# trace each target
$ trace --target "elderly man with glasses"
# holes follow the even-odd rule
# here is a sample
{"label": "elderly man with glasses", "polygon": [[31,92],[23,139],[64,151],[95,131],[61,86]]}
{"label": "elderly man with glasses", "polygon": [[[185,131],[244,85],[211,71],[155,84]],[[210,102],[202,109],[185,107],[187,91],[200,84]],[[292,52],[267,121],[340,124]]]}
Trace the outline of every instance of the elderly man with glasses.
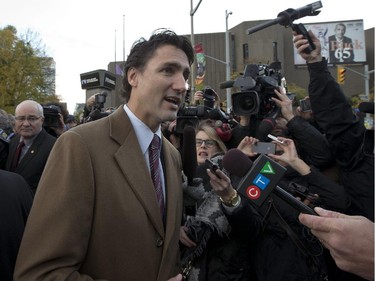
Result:
{"label": "elderly man with glasses", "polygon": [[15,130],[16,136],[13,137],[9,145],[9,152],[6,164],[6,170],[17,173],[24,177],[31,189],[35,192],[48,157],[51,150],[56,140],[56,138],[47,133],[43,127],[44,116],[43,113],[43,107],[37,102],[30,100],[25,100],[16,107],[15,114]]}

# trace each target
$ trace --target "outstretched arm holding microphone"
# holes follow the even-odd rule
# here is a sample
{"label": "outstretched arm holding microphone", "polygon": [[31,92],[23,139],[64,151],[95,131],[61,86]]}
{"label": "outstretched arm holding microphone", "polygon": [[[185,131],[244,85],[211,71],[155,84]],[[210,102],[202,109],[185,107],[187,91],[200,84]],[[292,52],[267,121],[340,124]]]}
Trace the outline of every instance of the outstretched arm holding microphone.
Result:
{"label": "outstretched arm holding microphone", "polygon": [[314,216],[300,213],[299,218],[300,222],[310,228],[312,232],[330,252],[338,267],[343,270],[357,275],[368,280],[374,280],[374,223],[362,216],[351,216],[317,207],[315,209],[319,216]]}

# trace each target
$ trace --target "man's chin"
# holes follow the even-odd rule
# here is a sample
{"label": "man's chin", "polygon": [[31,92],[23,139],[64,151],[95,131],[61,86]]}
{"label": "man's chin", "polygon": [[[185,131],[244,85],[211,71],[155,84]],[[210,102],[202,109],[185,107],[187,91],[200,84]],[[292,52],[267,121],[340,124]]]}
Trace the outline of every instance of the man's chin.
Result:
{"label": "man's chin", "polygon": [[169,121],[173,121],[177,119],[177,111],[170,111],[169,114],[165,115],[165,118],[163,118],[163,122]]}

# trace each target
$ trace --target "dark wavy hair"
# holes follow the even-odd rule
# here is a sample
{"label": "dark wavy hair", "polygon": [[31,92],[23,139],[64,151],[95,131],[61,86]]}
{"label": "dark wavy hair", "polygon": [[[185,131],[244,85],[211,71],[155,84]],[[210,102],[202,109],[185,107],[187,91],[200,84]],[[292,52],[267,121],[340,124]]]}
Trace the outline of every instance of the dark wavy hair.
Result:
{"label": "dark wavy hair", "polygon": [[127,100],[129,100],[132,87],[129,83],[127,76],[128,70],[133,67],[142,71],[146,64],[152,57],[157,49],[162,46],[167,45],[172,45],[184,51],[188,59],[190,66],[194,60],[194,50],[189,40],[184,36],[177,35],[174,31],[168,29],[162,28],[154,31],[148,41],[147,39],[141,38],[135,42],[132,46],[130,53],[126,60],[124,68],[123,87],[122,96]]}

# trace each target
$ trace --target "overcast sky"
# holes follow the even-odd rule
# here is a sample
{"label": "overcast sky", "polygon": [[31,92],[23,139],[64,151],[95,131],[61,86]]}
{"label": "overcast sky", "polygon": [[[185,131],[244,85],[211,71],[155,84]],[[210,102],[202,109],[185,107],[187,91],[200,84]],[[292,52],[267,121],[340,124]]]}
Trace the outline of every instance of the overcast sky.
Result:
{"label": "overcast sky", "polygon": [[[0,11],[0,28],[10,25],[15,26],[20,33],[24,33],[29,29],[39,34],[39,38],[43,41],[48,55],[53,57],[56,63],[56,92],[68,105],[68,109],[72,113],[76,103],[85,102],[85,91],[81,89],[80,80],[80,74],[98,69],[107,69],[108,63],[115,60],[122,60],[124,52],[126,57],[134,41],[141,37],[148,38],[152,31],[158,28],[165,27],[172,29],[179,34],[191,34],[191,19],[190,14],[191,0],[141,0],[129,1],[125,0],[99,1],[77,0],[3,0]],[[203,0],[194,16],[194,33],[225,32],[225,10],[233,12],[228,19],[229,29],[245,21],[275,19],[280,12],[290,8],[296,9],[316,1],[286,0],[282,1],[272,0],[267,1],[221,0]],[[319,16],[309,17],[294,21],[305,23],[332,21],[342,21],[363,19],[365,30],[375,26],[375,19],[373,10],[368,0],[347,1],[324,0]],[[193,9],[197,6],[200,0],[193,0]]]}

